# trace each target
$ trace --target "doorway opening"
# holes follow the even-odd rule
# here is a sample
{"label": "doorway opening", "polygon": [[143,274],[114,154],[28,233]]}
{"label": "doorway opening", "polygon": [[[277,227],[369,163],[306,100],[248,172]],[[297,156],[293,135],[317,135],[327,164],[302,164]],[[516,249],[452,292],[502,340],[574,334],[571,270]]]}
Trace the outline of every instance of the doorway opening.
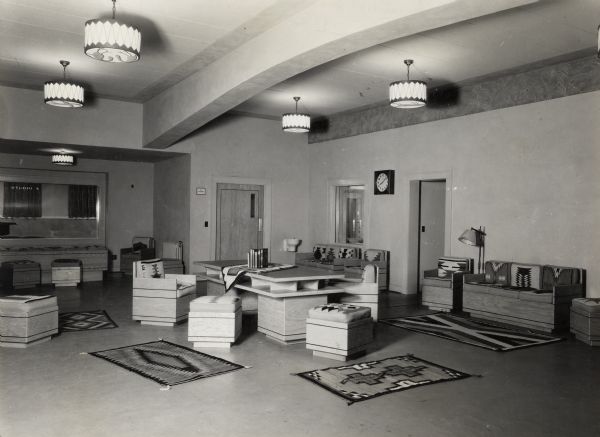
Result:
{"label": "doorway opening", "polygon": [[437,269],[438,258],[445,255],[450,231],[450,202],[447,178],[433,178],[431,179],[410,180],[409,247],[408,290],[420,293],[423,274],[424,270]]}

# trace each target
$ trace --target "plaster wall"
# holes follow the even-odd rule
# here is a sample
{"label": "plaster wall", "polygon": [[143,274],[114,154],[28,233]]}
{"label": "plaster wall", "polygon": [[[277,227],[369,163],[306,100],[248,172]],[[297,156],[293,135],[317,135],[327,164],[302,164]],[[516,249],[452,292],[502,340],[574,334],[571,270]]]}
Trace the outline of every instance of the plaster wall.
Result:
{"label": "plaster wall", "polygon": [[[279,121],[242,117],[227,117],[215,122],[200,133],[190,136],[172,148],[173,151],[187,151],[191,152],[190,205],[190,261],[214,259],[214,254],[211,250],[211,235],[214,231],[215,219],[212,215],[215,192],[213,188],[216,178],[263,179],[271,183],[271,243],[269,250],[271,261],[293,263],[293,253],[283,251],[283,239],[294,236],[306,240],[308,236],[308,147],[306,135],[282,133]],[[195,195],[196,187],[207,188],[206,195]],[[302,242],[300,250],[311,247]],[[206,220],[209,227],[203,227]]]}
{"label": "plaster wall", "polygon": [[[119,271],[119,258],[121,248],[130,246],[133,236],[153,236],[153,187],[153,163],[139,163],[120,161],[94,160],[79,159],[76,167],[59,169],[66,171],[91,172],[107,173],[106,220],[106,246],[110,253],[116,255],[118,259],[112,260],[111,270]],[[51,164],[49,157],[42,156],[6,154],[0,153],[0,167],[25,168],[51,170],[56,170],[56,166]]]}
{"label": "plaster wall", "polygon": [[[138,104],[99,98],[89,99],[83,108],[75,109],[56,108],[45,104],[42,91],[30,90],[0,86],[0,138],[27,141],[34,141],[72,145],[79,144],[97,146],[132,148],[141,148],[142,136],[142,105]],[[67,111],[69,116],[65,117]]]}
{"label": "plaster wall", "polygon": [[[450,219],[450,244],[446,246],[447,255],[478,257],[476,249],[458,242],[457,238],[467,227],[483,225],[487,230],[486,258],[581,267],[587,270],[587,296],[600,297],[600,180],[597,170],[600,166],[599,127],[597,121],[600,117],[600,92],[591,92],[557,99],[324,142],[310,146],[310,190],[309,243],[329,240],[326,185],[328,179],[361,178],[369,181],[370,209],[366,212],[368,223],[365,246],[391,250],[391,290],[412,293],[417,291],[409,287],[409,180],[434,178],[444,174],[449,175]],[[379,169],[396,169],[396,190],[394,195],[373,196],[373,171]]]}
{"label": "plaster wall", "polygon": [[183,259],[186,272],[190,271],[189,256],[190,219],[190,169],[191,159],[189,154],[159,162],[154,165],[154,236],[157,246],[157,255],[162,257],[162,242],[184,242],[183,249]]}

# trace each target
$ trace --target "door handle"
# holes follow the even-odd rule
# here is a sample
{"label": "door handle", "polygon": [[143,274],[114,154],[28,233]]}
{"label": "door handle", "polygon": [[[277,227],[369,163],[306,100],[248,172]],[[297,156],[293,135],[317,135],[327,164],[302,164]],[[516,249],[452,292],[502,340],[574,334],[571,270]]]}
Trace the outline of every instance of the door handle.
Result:
{"label": "door handle", "polygon": [[263,220],[264,219],[260,218],[258,220],[258,231],[261,232],[262,232],[263,228]]}

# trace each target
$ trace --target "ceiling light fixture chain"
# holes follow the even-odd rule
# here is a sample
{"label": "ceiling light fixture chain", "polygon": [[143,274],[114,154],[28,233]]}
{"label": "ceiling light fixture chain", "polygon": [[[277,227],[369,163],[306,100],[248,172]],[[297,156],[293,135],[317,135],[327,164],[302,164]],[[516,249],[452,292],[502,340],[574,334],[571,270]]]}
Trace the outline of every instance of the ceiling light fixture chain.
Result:
{"label": "ceiling light fixture chain", "polygon": [[113,5],[112,6],[112,19],[115,20],[116,18],[116,0],[112,0]]}
{"label": "ceiling light fixture chain", "polygon": [[65,60],[61,60],[59,61],[63,68],[63,78],[66,82],[66,71],[67,67],[70,63],[70,62]]}

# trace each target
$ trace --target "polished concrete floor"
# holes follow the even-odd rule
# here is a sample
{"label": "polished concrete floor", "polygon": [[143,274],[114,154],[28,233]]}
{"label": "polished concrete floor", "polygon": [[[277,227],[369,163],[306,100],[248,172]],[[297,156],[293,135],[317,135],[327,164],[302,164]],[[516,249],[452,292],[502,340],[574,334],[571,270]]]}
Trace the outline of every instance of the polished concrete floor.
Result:
{"label": "polished concrete floor", "polygon": [[[207,349],[203,351],[251,368],[176,386],[164,392],[157,383],[84,353],[150,341],[160,338],[188,346],[186,323],[173,328],[142,326],[131,320],[131,279],[114,278],[105,282],[56,290],[61,311],[105,309],[119,325],[118,329],[64,333],[45,343],[25,349],[0,348],[0,437],[193,436],[345,436],[410,436],[415,437],[468,436],[529,437],[600,436],[600,347],[593,348],[569,338],[563,342],[504,353],[495,352],[379,324],[376,329],[376,341],[367,353],[368,360],[410,353],[422,358],[481,377],[421,387],[349,405],[341,398],[294,375],[302,371],[339,365],[336,361],[313,358],[303,345],[283,346],[268,340],[255,330],[256,320],[252,314],[245,317],[243,337],[231,350]],[[400,295],[384,295],[388,315],[415,312]],[[32,290],[37,294],[55,293],[53,288]],[[20,294],[32,294],[31,289]]]}

